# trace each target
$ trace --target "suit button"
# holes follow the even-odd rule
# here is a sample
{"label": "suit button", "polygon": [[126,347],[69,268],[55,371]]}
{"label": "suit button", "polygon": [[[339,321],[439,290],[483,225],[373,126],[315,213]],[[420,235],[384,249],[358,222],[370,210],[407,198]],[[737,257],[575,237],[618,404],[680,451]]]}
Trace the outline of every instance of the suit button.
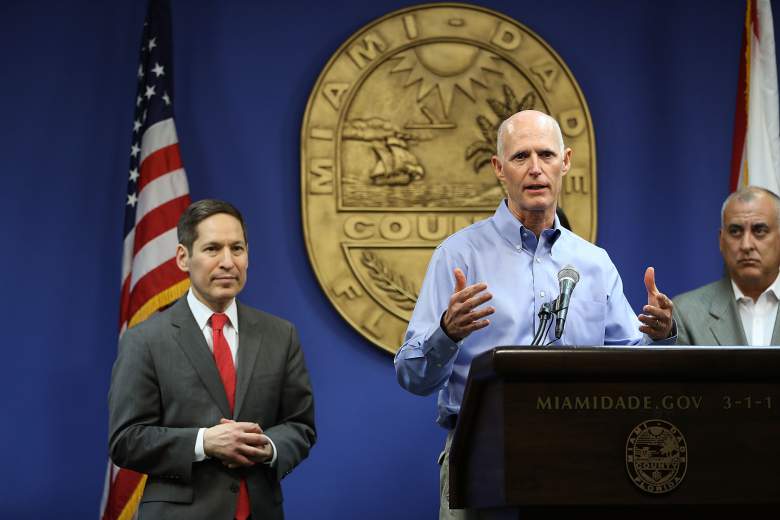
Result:
{"label": "suit button", "polygon": [[240,487],[239,483],[235,482],[230,485],[230,491],[234,493],[238,493],[240,488]]}

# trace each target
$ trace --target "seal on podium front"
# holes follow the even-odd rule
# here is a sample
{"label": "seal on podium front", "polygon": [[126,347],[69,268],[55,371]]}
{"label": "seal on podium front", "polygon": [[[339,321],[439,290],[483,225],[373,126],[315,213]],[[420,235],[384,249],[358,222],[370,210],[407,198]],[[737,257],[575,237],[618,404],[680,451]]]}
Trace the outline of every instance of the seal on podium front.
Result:
{"label": "seal on podium front", "polygon": [[688,453],[686,441],[681,431],[672,423],[658,419],[644,421],[635,427],[629,435],[626,445],[626,466],[628,474],[632,482],[643,491],[654,494],[662,494],[670,492],[678,486],[685,477],[688,461]]}

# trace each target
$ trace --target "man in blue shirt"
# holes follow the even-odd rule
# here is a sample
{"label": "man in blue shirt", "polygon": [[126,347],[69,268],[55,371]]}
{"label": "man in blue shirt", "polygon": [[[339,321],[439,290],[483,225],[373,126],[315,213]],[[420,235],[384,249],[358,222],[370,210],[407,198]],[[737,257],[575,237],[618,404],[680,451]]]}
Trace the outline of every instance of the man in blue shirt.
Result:
{"label": "man in blue shirt", "polygon": [[[505,187],[508,195],[491,218],[476,223],[445,239],[433,254],[402,346],[395,358],[395,367],[400,385],[415,394],[428,395],[438,390],[438,423],[450,430],[454,428],[471,362],[478,355],[498,345],[531,345],[542,304],[553,301],[559,291],[558,272],[567,264],[575,266],[581,277],[571,298],[564,333],[557,345],[641,345],[655,342],[674,343],[671,300],[656,288],[653,267],[644,273],[649,302],[637,318],[624,295],[619,274],[605,251],[561,227],[556,216],[556,206],[563,178],[570,169],[572,150],[565,147],[557,121],[543,113],[529,110],[516,113],[501,124],[498,132],[497,153],[491,160],[497,178]],[[448,510],[447,485],[448,461],[445,457],[442,470],[440,518],[472,518],[475,512]],[[552,330],[545,344],[555,339]]]}

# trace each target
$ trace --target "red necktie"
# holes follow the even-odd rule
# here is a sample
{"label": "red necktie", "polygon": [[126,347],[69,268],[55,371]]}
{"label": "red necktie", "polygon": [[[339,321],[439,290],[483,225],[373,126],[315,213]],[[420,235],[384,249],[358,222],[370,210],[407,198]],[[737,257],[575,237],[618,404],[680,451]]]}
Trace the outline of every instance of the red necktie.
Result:
{"label": "red necktie", "polygon": [[[223,327],[227,323],[228,319],[227,315],[220,313],[214,313],[211,317],[211,323],[213,334],[213,352],[217,368],[225,390],[231,413],[234,411],[236,383],[236,373],[232,355],[228,344],[223,333]],[[235,516],[236,520],[246,520],[251,514],[248,491],[245,478],[244,480],[242,477],[237,502],[237,507]]]}

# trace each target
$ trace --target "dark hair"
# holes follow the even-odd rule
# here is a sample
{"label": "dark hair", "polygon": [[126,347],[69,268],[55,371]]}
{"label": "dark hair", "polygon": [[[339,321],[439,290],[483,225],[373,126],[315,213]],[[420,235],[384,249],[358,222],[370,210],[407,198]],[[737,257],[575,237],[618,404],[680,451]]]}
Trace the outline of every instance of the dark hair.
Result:
{"label": "dark hair", "polygon": [[244,237],[244,241],[247,242],[247,235],[245,222],[239,210],[231,204],[227,202],[215,199],[204,199],[192,203],[182,214],[179,219],[177,227],[178,242],[186,247],[187,251],[192,255],[192,249],[194,242],[198,239],[197,228],[198,224],[204,220],[216,214],[227,214],[232,216],[240,222]]}

